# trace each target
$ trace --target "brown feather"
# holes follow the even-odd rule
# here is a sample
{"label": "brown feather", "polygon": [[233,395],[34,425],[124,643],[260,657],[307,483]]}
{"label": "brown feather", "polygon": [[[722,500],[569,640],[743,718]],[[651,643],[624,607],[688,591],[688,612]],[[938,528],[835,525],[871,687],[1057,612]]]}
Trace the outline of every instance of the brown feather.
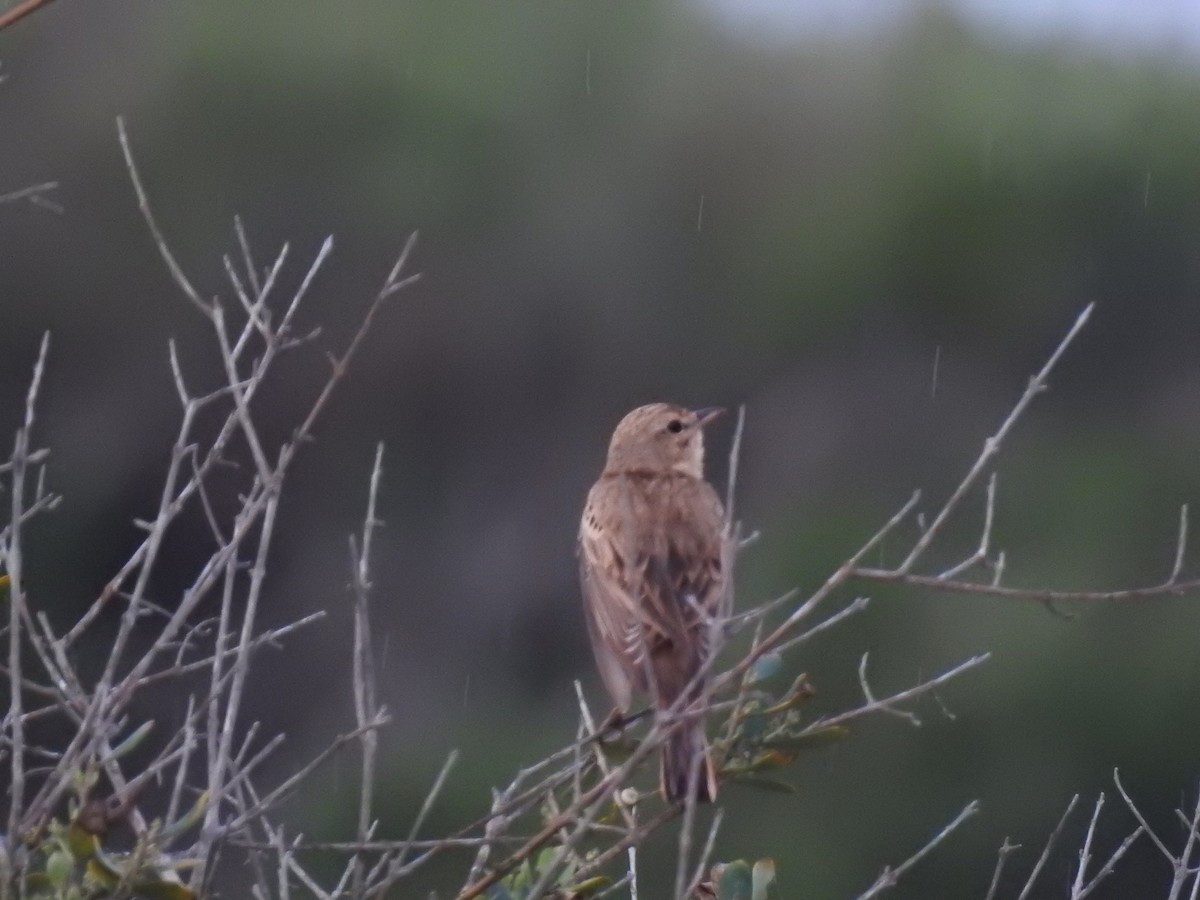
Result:
{"label": "brown feather", "polygon": [[[709,655],[712,623],[722,615],[727,581],[722,505],[715,491],[702,477],[703,446],[699,420],[687,410],[656,403],[629,413],[614,433],[607,466],[589,494],[580,526],[579,545],[580,574],[588,627],[601,676],[619,710],[628,710],[633,689],[649,693],[660,711],[671,707],[687,690],[686,706],[704,695],[704,682],[693,683]],[[715,776],[708,761],[702,723],[679,728],[663,750],[663,791],[671,802],[686,797],[690,760],[705,755],[695,792],[697,800],[715,797]]]}

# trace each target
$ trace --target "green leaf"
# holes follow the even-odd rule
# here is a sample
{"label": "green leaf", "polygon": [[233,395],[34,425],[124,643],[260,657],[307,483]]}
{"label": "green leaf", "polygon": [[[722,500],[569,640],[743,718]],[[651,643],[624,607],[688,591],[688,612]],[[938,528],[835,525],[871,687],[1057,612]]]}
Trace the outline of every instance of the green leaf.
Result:
{"label": "green leaf", "polygon": [[151,720],[144,723],[140,726],[128,737],[112,750],[112,756],[116,758],[122,757],[138,747],[154,727],[154,721]]}
{"label": "green leaf", "polygon": [[63,886],[70,877],[74,869],[74,860],[70,853],[63,849],[59,849],[50,854],[46,861],[45,868],[45,875],[57,886]]}
{"label": "green leaf", "polygon": [[752,900],[777,900],[778,895],[775,878],[776,874],[774,860],[770,858],[764,858],[755,862],[752,873]]}
{"label": "green leaf", "polygon": [[753,685],[768,680],[776,675],[782,670],[784,663],[782,655],[774,651],[763,655],[752,666],[748,675],[747,683]]}
{"label": "green leaf", "polygon": [[791,735],[787,734],[775,735],[764,739],[760,742],[761,747],[792,752],[817,748],[841,741],[848,736],[850,732],[848,728],[834,725],[804,734]]}
{"label": "green leaf", "polygon": [[[555,861],[561,850],[559,846],[543,848],[538,854],[533,870],[539,877],[554,865]],[[563,886],[574,874],[575,866],[569,857],[564,863],[554,883],[559,886]]]}
{"label": "green leaf", "polygon": [[765,771],[772,771],[784,768],[794,762],[796,757],[794,753],[777,750],[768,750],[757,755],[750,761],[730,766],[727,771],[735,777],[744,774],[748,774]]}
{"label": "green leaf", "polygon": [[509,893],[513,895],[514,900],[518,900],[523,897],[526,891],[534,882],[534,872],[528,859],[525,859],[503,882]]}
{"label": "green leaf", "polygon": [[570,886],[569,891],[570,896],[574,897],[585,898],[590,896],[607,887],[612,884],[612,879],[606,876],[597,876]]}
{"label": "green leaf", "polygon": [[743,705],[739,711],[740,720],[737,732],[737,737],[745,741],[753,742],[762,736],[767,730],[768,720],[764,713],[763,705],[760,701],[754,700]]}
{"label": "green leaf", "polygon": [[753,877],[751,868],[744,860],[737,860],[724,866],[717,884],[717,900],[752,900],[753,888]]}
{"label": "green leaf", "polygon": [[73,822],[68,826],[66,843],[69,850],[76,860],[84,861],[90,859],[96,855],[99,845],[97,838],[83,829],[79,824]]}
{"label": "green leaf", "polygon": [[757,772],[774,772],[779,769],[785,769],[796,761],[796,754],[787,754],[779,750],[769,750],[760,754],[749,760],[735,760],[722,766],[720,774],[733,779],[738,779],[745,775],[751,775]]}
{"label": "green leaf", "polygon": [[94,883],[106,888],[114,888],[120,881],[122,873],[106,861],[102,861],[102,856],[98,855],[87,862],[87,875]]}
{"label": "green leaf", "polygon": [[164,827],[160,833],[159,840],[161,846],[167,846],[186,831],[199,822],[206,809],[210,794],[206,791],[201,793],[193,807],[178,820]]}
{"label": "green leaf", "polygon": [[764,714],[773,715],[793,709],[814,696],[816,692],[805,674],[801,674],[793,682],[791,686],[781,699],[763,709]]}
{"label": "green leaf", "polygon": [[533,868],[537,872],[542,872],[552,864],[558,852],[559,848],[555,847],[544,847],[538,854]]}

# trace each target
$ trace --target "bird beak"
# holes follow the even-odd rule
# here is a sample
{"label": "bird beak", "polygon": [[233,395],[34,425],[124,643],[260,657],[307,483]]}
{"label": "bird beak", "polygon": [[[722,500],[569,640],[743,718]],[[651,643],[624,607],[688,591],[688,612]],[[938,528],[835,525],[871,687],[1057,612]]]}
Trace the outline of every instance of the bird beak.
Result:
{"label": "bird beak", "polygon": [[727,411],[721,407],[707,407],[698,409],[692,411],[697,418],[697,423],[701,428],[723,415]]}

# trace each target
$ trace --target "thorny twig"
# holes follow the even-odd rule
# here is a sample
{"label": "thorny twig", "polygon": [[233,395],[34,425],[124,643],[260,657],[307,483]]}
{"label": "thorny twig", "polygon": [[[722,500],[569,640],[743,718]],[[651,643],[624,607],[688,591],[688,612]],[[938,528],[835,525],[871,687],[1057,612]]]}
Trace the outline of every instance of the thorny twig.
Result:
{"label": "thorny twig", "polygon": [[[198,890],[211,878],[221,842],[252,827],[265,831],[279,847],[283,834],[266,819],[275,806],[345,743],[373,744],[369,736],[388,720],[360,679],[359,689],[368,696],[358,727],[270,789],[258,792],[249,779],[279,743],[280,735],[255,748],[256,723],[243,723],[240,711],[254,652],[321,615],[264,630],[258,624],[280,494],[290,464],[305,443],[386,299],[415,279],[404,272],[415,241],[411,237],[352,338],[290,438],[272,449],[260,435],[250,400],[273,374],[278,357],[304,344],[292,335],[294,315],[331,251],[330,240],[320,248],[297,289],[273,315],[274,288],[287,256],[286,246],[264,273],[258,272],[240,219],[235,223],[244,272],[227,260],[226,273],[241,310],[235,317],[217,297],[205,301],[180,268],[154,218],[121,121],[117,132],[137,199],[153,239],[177,286],[212,325],[225,385],[199,397],[189,391],[174,343],[170,347],[170,369],[183,414],[154,517],[140,523],[146,537],[95,601],[64,633],[57,633],[43,612],[31,612],[22,588],[22,526],[31,516],[54,506],[40,467],[46,452],[30,447],[36,400],[50,345],[43,341],[11,459],[0,468],[10,477],[11,522],[0,533],[0,551],[13,588],[9,605],[6,676],[29,689],[12,691],[2,733],[11,782],[6,841],[0,843],[0,863],[6,889],[32,859],[14,836],[38,835],[59,812],[66,795],[82,801],[102,778],[113,793],[108,805],[129,819],[138,842],[119,880],[128,883],[144,867],[155,867],[162,882],[180,883],[164,851],[184,836],[190,821],[201,820],[200,834],[185,852],[194,860],[192,886]],[[216,546],[181,597],[169,605],[150,600],[148,587],[167,536],[194,500],[202,509]],[[125,754],[153,740],[150,724],[135,721],[137,697],[150,685],[168,678],[190,685],[191,672],[206,676],[207,695],[187,697],[184,722],[130,778],[125,774]],[[119,624],[99,677],[90,681],[79,672],[73,650],[119,601]],[[170,786],[165,826],[151,825],[137,803],[146,782],[165,775]],[[70,729],[70,737],[51,754],[25,740],[27,722],[55,716]],[[240,490],[241,506],[221,515],[207,497],[220,479]],[[239,435],[254,462],[249,481],[228,464]],[[379,468],[378,457],[360,564],[367,569]],[[199,618],[200,603],[216,594],[221,603],[218,616]],[[311,883],[295,864],[293,845],[279,870]],[[215,430],[204,432],[200,415],[217,409]],[[195,799],[192,813],[179,814],[189,795]]]}
{"label": "thorny twig", "polygon": [[[24,493],[29,468],[45,456],[28,445],[36,394],[45,362],[44,342],[11,462],[0,467],[12,481],[11,523],[0,538],[12,584],[7,673],[15,685],[4,727],[12,780],[9,834],[43,826],[72,789],[76,772],[104,773],[115,791],[136,790],[150,774],[170,774],[169,823],[198,788],[201,831],[188,853],[201,861],[190,881],[199,890],[209,882],[223,846],[249,852],[256,896],[289,896],[293,878],[315,897],[378,897],[430,860],[452,849],[476,851],[458,900],[478,897],[552,846],[534,876],[533,895],[591,877],[628,852],[628,871],[620,882],[637,891],[635,847],[652,833],[682,815],[675,893],[690,893],[700,881],[715,844],[722,812],[713,816],[699,860],[690,861],[695,805],[645,810],[630,782],[675,730],[707,715],[727,716],[719,745],[733,752],[759,660],[791,649],[867,608],[865,596],[820,619],[817,612],[854,579],[1036,600],[1112,600],[1180,593],[1200,587],[1200,581],[1181,580],[1187,536],[1187,506],[1182,509],[1172,570],[1163,584],[1118,591],[1045,591],[1001,586],[1004,556],[991,548],[997,486],[995,473],[988,478],[982,534],[973,553],[936,575],[915,570],[973,489],[1092,312],[1084,309],[901,563],[892,569],[866,567],[862,562],[918,510],[918,491],[806,598],[795,592],[716,622],[715,644],[749,633],[751,642],[728,663],[714,653],[696,679],[712,686],[701,703],[675,706],[654,717],[626,759],[611,760],[582,697],[580,739],[517,773],[482,816],[447,837],[416,839],[458,756],[450,753],[404,840],[378,840],[373,810],[377,736],[388,716],[377,700],[368,603],[382,448],[377,449],[361,536],[351,539],[352,586],[355,608],[353,684],[356,726],[297,772],[267,789],[254,784],[257,767],[278,744],[279,737],[258,744],[256,724],[242,725],[240,712],[253,652],[301,623],[265,631],[257,624],[283,479],[387,299],[416,278],[404,275],[416,236],[410,239],[290,439],[272,448],[259,431],[252,401],[280,356],[309,340],[292,332],[295,315],[332,251],[328,240],[319,248],[294,295],[276,302],[279,279],[291,252],[285,244],[264,269],[257,265],[240,219],[235,220],[238,253],[222,261],[234,304],[202,294],[181,269],[152,212],[123,124],[118,122],[119,141],[146,226],[177,288],[211,325],[225,383],[205,395],[192,394],[173,344],[169,364],[183,413],[155,515],[144,522],[144,539],[90,608],[61,636],[40,616],[35,628],[21,589],[21,523],[53,504],[40,479],[32,501]],[[272,821],[275,806],[343,746],[359,746],[363,757],[354,842],[307,842]],[[188,700],[184,724],[137,777],[127,780],[114,735],[144,732],[130,717],[138,691],[166,677],[185,678],[193,671],[208,673],[204,694]],[[175,604],[152,602],[147,589],[167,534],[195,500],[216,548]],[[1175,900],[1193,872],[1200,801],[1182,853],[1174,856],[1148,828],[1117,779],[1117,788],[1141,824],[1088,880],[1103,797],[1093,813],[1071,889],[1073,900],[1086,897],[1144,831],[1173,863]],[[910,688],[879,697],[867,680],[865,653],[858,673],[864,700],[856,707],[815,717],[794,732],[800,739],[882,711],[920,724],[904,705],[987,660],[983,653]],[[75,669],[70,652],[118,600],[123,606],[111,657],[92,688]],[[29,761],[42,751],[25,743],[25,724],[44,715],[62,715],[75,734],[31,787]],[[236,445],[248,449],[251,466],[236,514],[222,518],[208,495]],[[883,872],[862,898],[882,894],[979,809],[973,801],[908,860]],[[745,409],[740,409],[731,453],[726,530],[731,556],[743,545],[732,511]],[[346,853],[348,865],[329,888],[304,867],[303,854],[321,851]],[[150,863],[158,858],[144,816],[131,800],[139,857]],[[1075,803],[1052,835],[1020,895],[1027,897]],[[993,898],[1012,845],[1004,843],[988,895]],[[216,616],[198,620],[197,611],[206,597],[220,600]],[[198,423],[215,409],[220,410],[216,432],[205,437]],[[132,639],[150,617],[157,630],[145,645]],[[993,570],[991,582],[964,578],[979,566]],[[204,778],[193,787],[187,773],[199,756]],[[45,685],[27,670],[31,659],[49,676]],[[12,854],[1,854],[9,877],[16,873]]]}

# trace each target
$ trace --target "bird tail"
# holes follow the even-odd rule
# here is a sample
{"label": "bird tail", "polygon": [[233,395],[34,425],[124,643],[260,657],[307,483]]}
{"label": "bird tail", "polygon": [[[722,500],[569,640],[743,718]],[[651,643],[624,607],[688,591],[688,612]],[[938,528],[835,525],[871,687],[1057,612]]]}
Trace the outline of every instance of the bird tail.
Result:
{"label": "bird tail", "polygon": [[696,722],[676,729],[669,737],[663,748],[661,758],[661,791],[667,802],[672,804],[684,802],[689,795],[697,802],[713,802],[717,797],[717,781],[715,769],[702,723]]}

